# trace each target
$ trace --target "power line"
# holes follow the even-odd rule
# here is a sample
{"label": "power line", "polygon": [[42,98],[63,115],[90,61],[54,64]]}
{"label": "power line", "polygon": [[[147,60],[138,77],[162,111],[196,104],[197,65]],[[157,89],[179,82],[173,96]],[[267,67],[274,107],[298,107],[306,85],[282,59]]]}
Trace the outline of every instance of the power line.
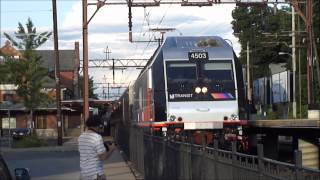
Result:
{"label": "power line", "polygon": [[[150,45],[152,41],[153,38],[155,38],[155,33],[159,31],[151,31],[153,32],[151,37],[147,43],[146,47],[143,50],[141,54],[141,56],[144,56],[142,55],[146,53],[145,52]],[[165,12],[161,18],[157,26],[159,27],[163,22],[166,16],[168,11],[171,7],[171,3],[167,8]],[[133,72],[133,70],[126,76],[126,77],[130,77]],[[149,19],[148,21],[148,27],[151,27],[150,26]],[[150,15],[151,9],[148,14],[148,15],[150,19]],[[146,16],[143,18],[146,19]],[[149,28],[149,32],[150,30],[150,28]],[[127,79],[129,78],[125,78]]]}

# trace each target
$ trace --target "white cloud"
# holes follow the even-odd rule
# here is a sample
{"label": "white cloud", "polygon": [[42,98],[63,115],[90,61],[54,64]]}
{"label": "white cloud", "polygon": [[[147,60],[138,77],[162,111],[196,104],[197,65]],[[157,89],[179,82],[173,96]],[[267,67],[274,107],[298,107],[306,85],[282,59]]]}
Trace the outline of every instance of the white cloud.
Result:
{"label": "white cloud", "polygon": [[[136,7],[132,8],[133,36],[133,40],[148,40],[156,37],[160,37],[159,33],[150,32],[148,28],[163,27],[176,28],[177,31],[166,33],[166,36],[179,36],[180,34],[189,36],[206,35],[218,35],[225,39],[230,39],[237,54],[240,50],[240,46],[237,39],[232,34],[231,20],[232,21],[231,13],[236,5],[223,5],[214,5],[211,7],[183,7],[176,5],[162,5],[159,7],[150,7],[146,8]],[[104,51],[107,45],[112,52],[110,55],[111,58],[147,58],[151,56],[157,46],[157,43],[150,43],[147,47],[147,43],[130,43],[128,40],[128,10],[127,6],[114,6],[110,5],[101,8],[89,24],[89,58],[105,58]],[[74,48],[74,42],[77,41],[80,43],[80,57],[82,60],[82,1],[77,1],[72,7],[63,20],[59,20],[59,48],[64,49],[70,49]],[[133,81],[138,74],[137,70],[130,69],[122,72],[117,70],[115,79],[117,83],[121,83]],[[95,82],[103,82],[103,75],[109,77],[108,82],[112,82],[112,74],[110,69],[89,69],[90,76],[94,76]],[[40,49],[53,49],[53,41],[50,40]],[[88,19],[95,10],[95,6],[89,6]],[[53,31],[46,27],[37,27],[37,31]],[[10,29],[12,32],[16,30]]]}
{"label": "white cloud", "polygon": [[[240,46],[236,39],[232,34],[231,20],[232,21],[231,13],[235,6],[233,5],[215,5],[211,7],[183,7],[176,5],[163,5],[160,7],[138,8],[136,7],[132,9],[133,35],[133,40],[149,40],[150,38],[159,37],[160,34],[149,32],[149,28],[164,27],[177,28],[177,32],[169,32],[165,36],[176,36],[180,34],[187,35],[217,35],[230,40],[237,54],[240,50]],[[150,57],[157,46],[157,43],[151,43],[147,48],[147,44],[141,43],[135,43],[133,44],[128,42],[128,8],[125,6],[105,6],[100,9],[89,25],[89,58],[105,58],[104,51],[107,45],[111,51],[110,57],[115,58],[146,58]],[[81,2],[77,2],[68,14],[62,24],[62,28],[65,36],[71,38],[67,40],[72,42],[72,38],[77,39],[81,39],[82,15],[82,6]],[[122,72],[119,70],[116,71],[115,82],[120,83],[126,83],[130,81],[134,81],[138,74],[138,70],[130,69]],[[107,82],[112,82],[112,73],[110,69],[90,69],[89,74],[94,77],[95,82],[105,82],[104,76],[108,77]],[[90,18],[96,7],[91,7],[88,12],[88,18]],[[103,91],[100,87],[97,91]]]}

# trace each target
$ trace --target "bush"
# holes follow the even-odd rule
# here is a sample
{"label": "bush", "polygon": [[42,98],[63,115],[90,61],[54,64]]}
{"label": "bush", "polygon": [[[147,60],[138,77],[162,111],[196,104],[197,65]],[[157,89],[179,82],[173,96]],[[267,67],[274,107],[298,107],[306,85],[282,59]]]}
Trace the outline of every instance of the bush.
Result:
{"label": "bush", "polygon": [[14,149],[15,148],[25,148],[36,147],[47,146],[47,144],[42,140],[35,136],[25,136],[27,137],[23,137],[23,138],[18,140],[14,140],[12,145]]}
{"label": "bush", "polygon": [[271,120],[278,119],[279,117],[278,112],[272,108],[272,106],[268,107],[266,115],[266,119]]}

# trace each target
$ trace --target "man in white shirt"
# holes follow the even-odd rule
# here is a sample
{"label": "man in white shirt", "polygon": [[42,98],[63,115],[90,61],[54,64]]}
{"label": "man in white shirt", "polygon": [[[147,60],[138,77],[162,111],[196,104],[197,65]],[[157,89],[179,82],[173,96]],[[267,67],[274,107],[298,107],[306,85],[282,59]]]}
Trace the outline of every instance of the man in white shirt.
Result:
{"label": "man in white shirt", "polygon": [[105,180],[106,178],[105,173],[104,175],[103,160],[107,159],[111,154],[114,148],[114,145],[110,145],[107,152],[101,135],[97,133],[99,129],[99,126],[101,122],[99,116],[90,116],[86,122],[87,129],[79,136],[78,141],[80,157],[80,171],[81,169],[80,178],[82,180]]}

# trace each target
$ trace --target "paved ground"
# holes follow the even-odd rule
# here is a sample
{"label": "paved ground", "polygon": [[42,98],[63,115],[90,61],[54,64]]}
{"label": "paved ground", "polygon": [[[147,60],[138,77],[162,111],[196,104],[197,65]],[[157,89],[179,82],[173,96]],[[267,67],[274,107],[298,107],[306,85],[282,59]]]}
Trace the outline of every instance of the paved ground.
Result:
{"label": "paved ground", "polygon": [[[76,139],[71,139],[63,145],[65,146],[59,147],[55,146],[51,147],[34,148],[24,149],[11,149],[7,147],[2,147],[1,150],[2,154],[6,161],[11,172],[13,173],[14,168],[21,167],[25,167],[29,168],[33,180],[46,179],[53,180],[66,179],[75,180],[79,179],[80,170],[79,167],[79,154],[77,151],[77,146]],[[134,180],[135,177],[128,166],[123,159],[118,149],[116,149],[109,158],[106,162],[105,166],[105,170],[108,180]]]}
{"label": "paved ground", "polygon": [[135,178],[127,164],[123,161],[123,159],[120,154],[119,150],[115,150],[111,156],[109,158],[105,166],[105,172],[107,176],[107,180],[135,180]]}
{"label": "paved ground", "polygon": [[29,168],[32,179],[78,179],[79,175],[79,155],[77,151],[19,151],[14,151],[12,152],[3,152],[4,159],[5,159],[10,170],[13,173],[14,168],[21,167]]}

